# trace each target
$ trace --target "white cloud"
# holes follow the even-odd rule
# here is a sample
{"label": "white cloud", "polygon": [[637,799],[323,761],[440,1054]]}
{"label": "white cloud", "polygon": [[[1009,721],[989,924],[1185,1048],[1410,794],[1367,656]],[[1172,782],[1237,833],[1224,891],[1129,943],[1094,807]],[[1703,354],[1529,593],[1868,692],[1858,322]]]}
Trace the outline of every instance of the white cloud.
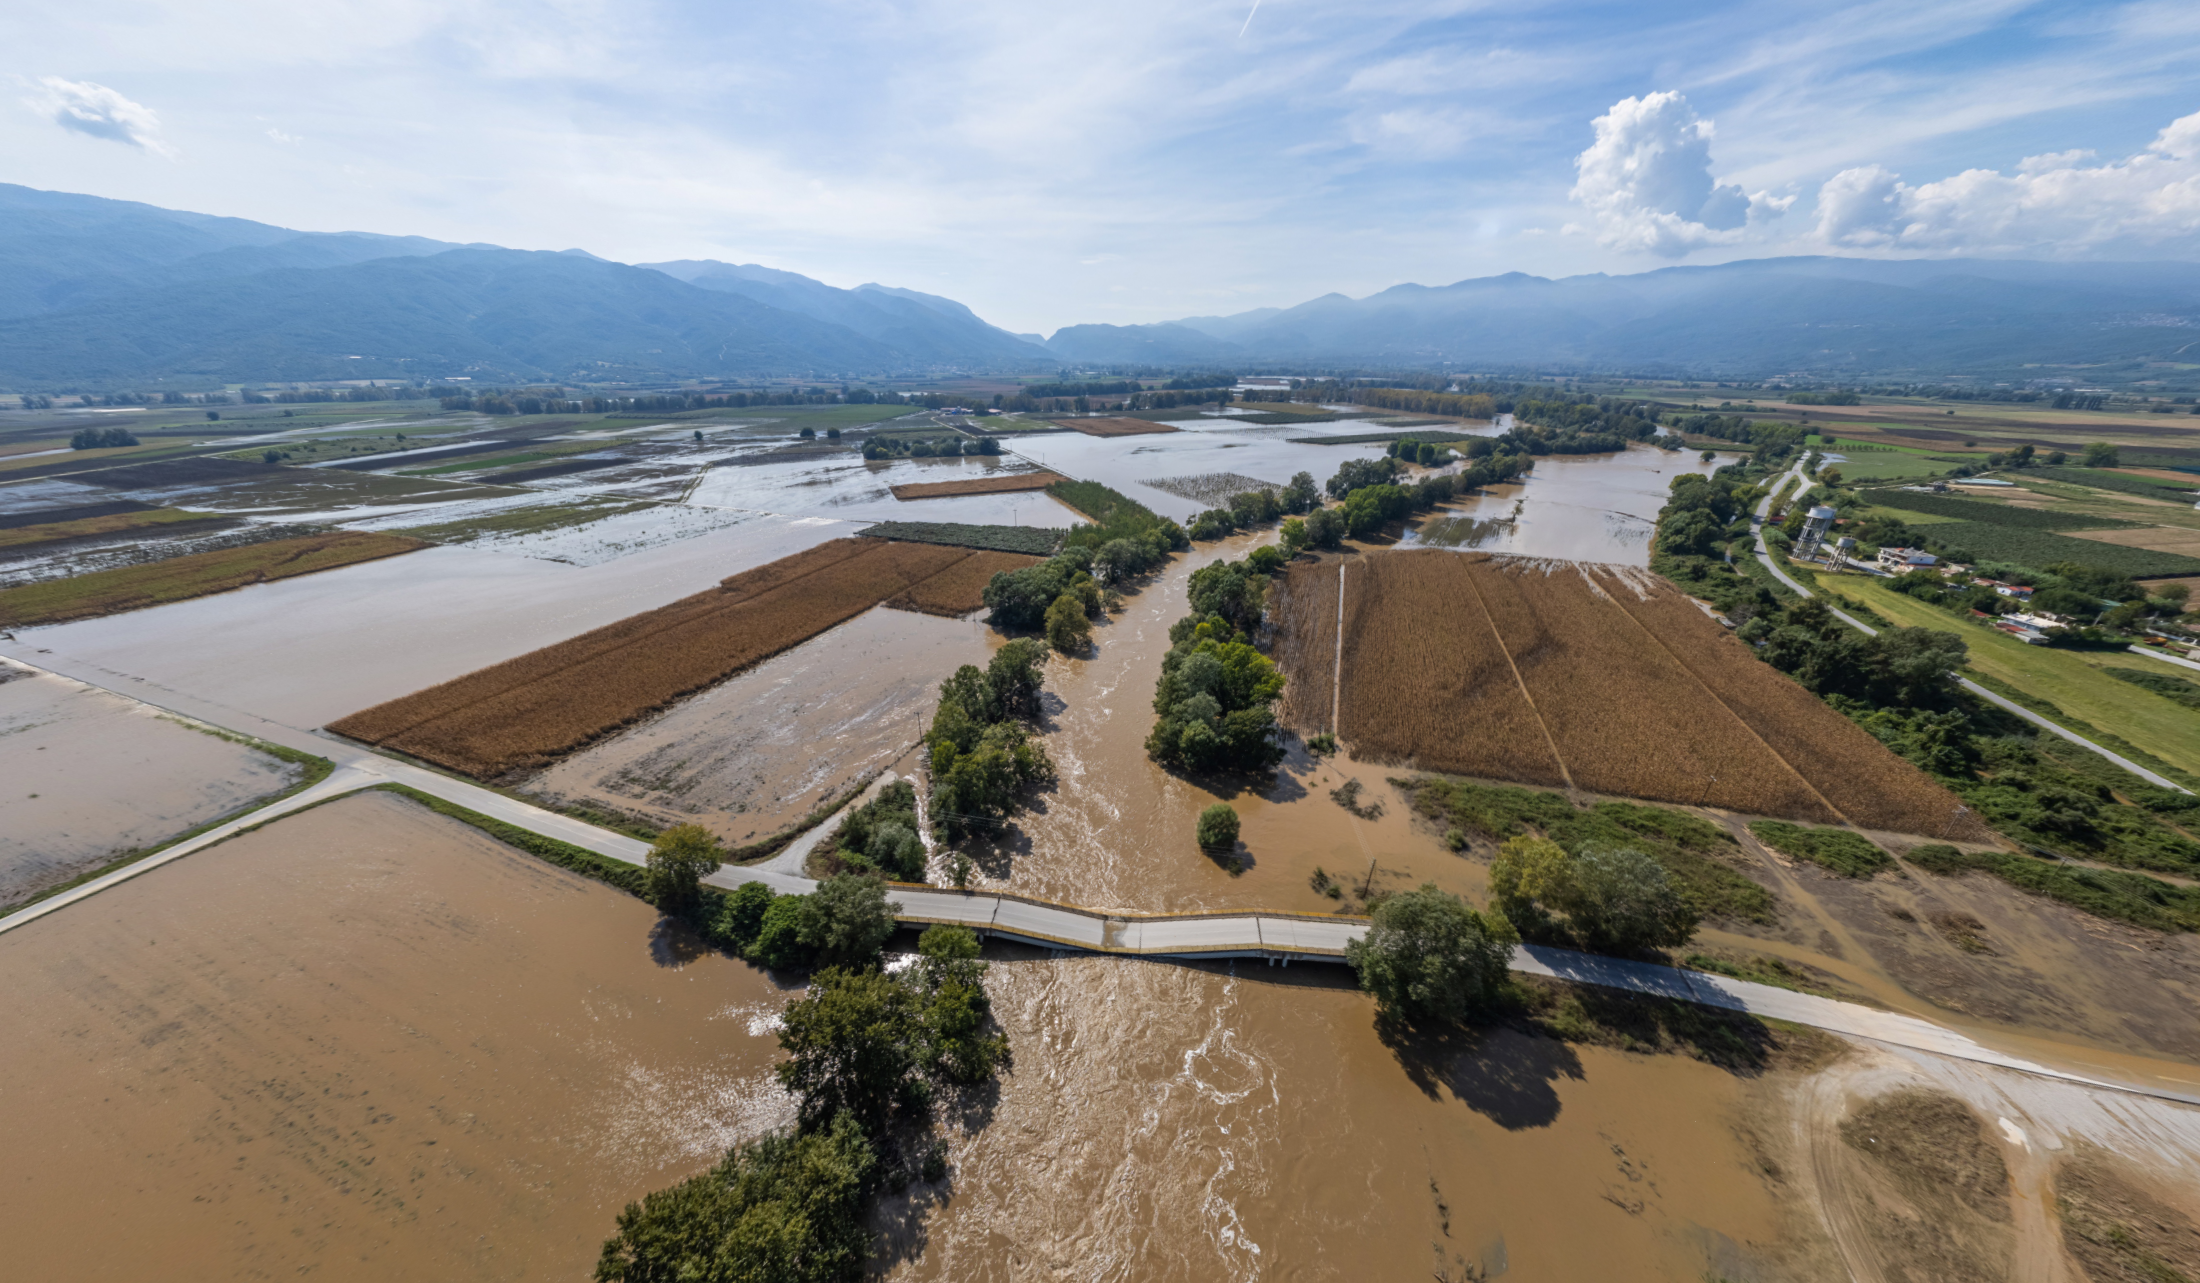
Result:
{"label": "white cloud", "polygon": [[2076,253],[2120,246],[2152,246],[2200,239],[2200,111],[2171,122],[2145,150],[2124,160],[2087,167],[2091,152],[2072,151],[2025,158],[2013,174],[1975,168],[1938,181],[1912,186],[1877,164],[1843,170],[1825,183],[1819,194],[1818,237],[1832,247],[1975,253]]}
{"label": "white cloud", "polygon": [[161,139],[158,117],[152,110],[103,85],[48,76],[36,81],[37,92],[26,101],[34,110],[65,129],[168,155],[172,154]]}
{"label": "white cloud", "polygon": [[[1737,244],[1752,211],[1753,201],[1738,185],[1715,185],[1711,172],[1712,122],[1700,119],[1682,94],[1666,91],[1622,100],[1593,122],[1596,141],[1575,160],[1579,178],[1570,195],[1590,210],[1600,244],[1625,251],[1677,258],[1702,247]],[[1784,202],[1761,194],[1756,204],[1760,213],[1775,214],[1786,207]]]}

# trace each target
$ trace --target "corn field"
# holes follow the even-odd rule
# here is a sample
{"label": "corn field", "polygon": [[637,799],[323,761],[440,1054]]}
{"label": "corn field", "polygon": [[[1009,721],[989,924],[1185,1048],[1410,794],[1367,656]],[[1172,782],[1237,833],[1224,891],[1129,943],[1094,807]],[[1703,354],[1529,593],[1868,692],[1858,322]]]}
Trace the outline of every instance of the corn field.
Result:
{"label": "corn field", "polygon": [[977,551],[882,603],[892,608],[949,617],[965,615],[982,608],[982,590],[995,573],[1019,570],[1038,564],[1038,557],[995,551]]}
{"label": "corn field", "polygon": [[[354,739],[390,747],[481,779],[538,767],[857,615],[971,559],[998,556],[945,546],[851,538],[834,541],[726,579],[719,587],[343,718],[329,728]],[[944,603],[951,593],[913,595]],[[954,600],[977,604],[974,593]]]}
{"label": "corn field", "polygon": [[1728,809],[1749,814],[1963,838],[1984,832],[1949,793],[1834,710],[1766,665],[1667,582],[1627,568],[1424,550],[1394,550],[1345,559],[1341,726],[1331,726],[1332,673],[1336,668],[1338,560],[1294,564],[1273,598],[1277,656],[1291,678],[1282,715],[1302,734],[1334,729],[1362,760],[1384,760],[1469,776]]}

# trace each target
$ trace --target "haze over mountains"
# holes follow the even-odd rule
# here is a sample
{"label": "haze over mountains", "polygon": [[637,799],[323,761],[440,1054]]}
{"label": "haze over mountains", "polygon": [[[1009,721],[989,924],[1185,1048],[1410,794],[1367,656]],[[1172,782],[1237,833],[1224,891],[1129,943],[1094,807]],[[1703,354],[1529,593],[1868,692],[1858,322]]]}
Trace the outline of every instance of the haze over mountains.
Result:
{"label": "haze over mountains", "polygon": [[2200,264],[1788,258],[1550,280],[1516,273],[1441,286],[1401,285],[1360,300],[1331,293],[1298,306],[1140,326],[1070,325],[1041,344],[991,325],[952,299],[874,284],[839,289],[789,271],[703,260],[626,266],[577,251],[549,253],[362,233],[312,233],[119,201],[0,184],[0,387],[35,390],[360,378],[586,382],[790,376],[821,379],[951,371],[1037,372],[1072,364],[1536,367],[1729,376],[1806,372],[1829,378],[1960,373],[2084,378],[2077,370],[2189,359],[2200,349]]}

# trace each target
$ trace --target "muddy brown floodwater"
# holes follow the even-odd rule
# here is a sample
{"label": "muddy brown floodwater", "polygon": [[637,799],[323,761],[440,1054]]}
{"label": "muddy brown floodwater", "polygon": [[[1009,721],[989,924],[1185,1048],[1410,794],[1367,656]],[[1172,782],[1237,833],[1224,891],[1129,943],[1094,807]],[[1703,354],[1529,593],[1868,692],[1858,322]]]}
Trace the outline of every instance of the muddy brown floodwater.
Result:
{"label": "muddy brown floodwater", "polygon": [[0,663],[0,830],[0,905],[8,905],[134,849],[157,844],[238,810],[298,780],[302,768],[179,722],[133,700],[62,677]]}
{"label": "muddy brown floodwater", "polygon": [[883,769],[914,747],[937,701],[939,685],[962,663],[986,664],[988,630],[973,620],[947,619],[878,607],[543,772],[522,788],[553,803],[581,804],[634,814],[659,824],[699,822],[735,845],[783,830],[866,775]]}
{"label": "muddy brown floodwater", "polygon": [[631,897],[540,863],[389,794],[363,794],[325,805],[177,862],[0,937],[0,988],[9,994],[10,1034],[0,1045],[0,1225],[13,1277],[80,1280],[343,1279],[572,1279],[584,1277],[623,1203],[708,1165],[730,1144],[786,1120],[790,1108],[768,1072],[778,1052],[769,1025],[786,997],[763,973],[716,955],[693,956],[652,935],[655,913]]}
{"label": "muddy brown floodwater", "polygon": [[1824,1237],[1777,1173],[1788,1169],[1783,1074],[1748,1080],[1686,1058],[1633,1055],[1501,1031],[1411,1071],[1374,1034],[1371,1005],[1340,968],[1187,967],[1095,957],[995,964],[988,982],[1017,1059],[983,1125],[953,1142],[950,1196],[899,1237],[895,1278],[972,1280],[1481,1279],[1819,1279]]}
{"label": "muddy brown floodwater", "polygon": [[[1124,609],[1095,625],[1094,648],[1082,657],[1052,657],[1047,664],[1045,738],[1061,778],[998,842],[971,851],[986,884],[1089,906],[1151,912],[1250,907],[1329,913],[1351,902],[1326,898],[1309,886],[1316,867],[1349,882],[1352,889],[1399,890],[1430,880],[1458,893],[1481,889],[1482,868],[1447,851],[1429,826],[1414,824],[1402,797],[1386,781],[1397,769],[1357,764],[1345,756],[1315,760],[1297,742],[1274,782],[1188,778],[1165,771],[1147,758],[1142,745],[1153,724],[1152,693],[1171,624],[1187,613],[1190,573],[1217,560],[1236,559],[1275,536],[1272,531],[1195,546],[1126,596]],[[1192,836],[1198,812],[1220,799],[1240,812],[1242,875],[1233,875],[1198,848]],[[1351,811],[1331,796],[1355,778],[1362,786]]]}

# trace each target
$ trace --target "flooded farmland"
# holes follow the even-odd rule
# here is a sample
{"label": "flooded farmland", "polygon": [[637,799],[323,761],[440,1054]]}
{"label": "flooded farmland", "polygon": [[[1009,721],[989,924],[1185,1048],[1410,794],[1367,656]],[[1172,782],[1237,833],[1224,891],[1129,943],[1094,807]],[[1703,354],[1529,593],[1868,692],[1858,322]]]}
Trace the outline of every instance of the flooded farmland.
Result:
{"label": "flooded farmland", "polygon": [[[28,1031],[0,1053],[0,1144],[36,1177],[0,1192],[0,1219],[35,1277],[581,1278],[621,1202],[706,1167],[727,1144],[785,1121],[771,1020],[790,994],[759,971],[660,934],[646,905],[541,865],[391,797],[371,794],[318,808],[174,864],[0,939],[0,968]],[[2044,1212],[2083,1137],[2128,1165],[2087,1167],[2089,1191],[2141,1189],[2174,1211],[2194,1129],[2177,1107],[2037,1098],[1988,1074],[1874,1052],[1742,1072],[1497,1029],[1436,1050],[1386,1046],[1346,969],[1057,958],[996,946],[991,985],[1016,1058],[996,1097],[951,1122],[951,1176],[885,1209],[883,1273],[908,1279],[1519,1278],[1822,1279],[1900,1245],[1903,1223],[1869,1216],[1904,1187],[1841,1137],[1885,1095],[1921,1085],[1966,1102],[2024,1200],[1977,1238],[1989,1278],[2020,1244],[2069,1279]],[[1012,443],[1019,458],[864,462],[848,451],[742,439],[692,445],[674,424],[656,447],[518,484],[344,473],[395,489],[305,489],[236,518],[436,529],[449,548],[125,616],[29,632],[18,642],[304,728],[630,615],[880,519],[1066,525],[1075,515],[1037,494],[896,502],[886,486],[1049,464],[1183,517],[1204,504],[1150,482],[1230,473],[1278,483],[1381,448],[1291,444],[1285,436],[1367,431],[1366,422],[1272,428],[1201,425],[1114,441],[1058,433]],[[1488,851],[1452,852],[1387,781],[1400,768],[1292,749],[1272,785],[1185,779],[1145,759],[1153,683],[1192,570],[1273,540],[1273,531],[1200,545],[1127,594],[1083,656],[1048,661],[1044,738],[1062,777],[978,862],[982,883],[1131,911],[1257,907],[1326,914],[1427,881],[1484,902]],[[2117,1054],[2200,1057],[2189,1016],[2200,966],[2191,938],[2122,931],[1977,878],[1855,885],[1780,861],[1742,836],[1744,860],[1781,901],[1779,925],[1711,924],[1698,942],[1727,956],[1790,958],[1856,996],[2004,1038],[2051,1033]],[[945,675],[1003,641],[981,623],[874,609],[587,749],[522,786],[544,800],[708,825],[731,843],[777,831],[856,779],[906,757]],[[1406,542],[1642,564],[1648,524],[1676,470],[1709,470],[1693,455],[1638,449],[1614,456],[1540,458],[1531,481],[1456,503],[1416,524]],[[1243,819],[1237,872],[1193,845],[1193,818],[1219,798]],[[428,484],[461,500],[414,502]]]}
{"label": "flooded farmland", "polygon": [[0,906],[8,905],[132,850],[155,845],[236,811],[298,780],[302,768],[166,717],[137,702],[71,680],[0,663],[0,761],[8,788],[0,797]]}
{"label": "flooded farmland", "polygon": [[877,607],[552,767],[522,786],[525,793],[551,801],[635,815],[657,825],[700,822],[729,844],[743,844],[782,831],[865,776],[881,771],[915,747],[937,701],[940,682],[962,664],[987,662],[989,630],[972,619],[948,619]]}
{"label": "flooded farmland", "polygon": [[784,996],[761,971],[652,938],[654,912],[638,901],[512,852],[468,829],[385,794],[337,801],[167,866],[0,938],[0,981],[10,994],[14,1029],[0,1049],[0,1150],[9,1154],[11,1178],[0,1191],[0,1228],[24,1277],[96,1280],[314,1277],[533,1280],[583,1277],[622,1203],[709,1163],[727,1144],[786,1121],[787,1107],[768,1071],[778,1052],[768,1027]]}

